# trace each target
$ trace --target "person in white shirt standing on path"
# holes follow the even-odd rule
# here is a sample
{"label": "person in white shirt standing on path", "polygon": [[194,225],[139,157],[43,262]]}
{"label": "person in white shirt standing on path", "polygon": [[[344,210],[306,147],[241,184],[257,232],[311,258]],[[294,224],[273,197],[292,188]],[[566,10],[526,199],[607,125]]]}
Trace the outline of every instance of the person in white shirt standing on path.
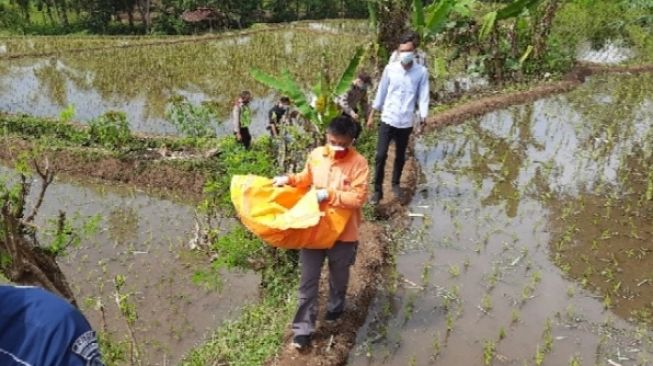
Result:
{"label": "person in white shirt standing on path", "polygon": [[[400,62],[391,62],[385,67],[373,105],[373,110],[381,111],[381,122],[379,128],[375,164],[374,193],[371,200],[373,204],[378,204],[383,197],[383,184],[385,164],[390,141],[395,140],[395,158],[392,176],[392,189],[394,194],[401,199],[402,193],[399,183],[406,158],[406,152],[410,135],[413,129],[415,109],[418,105],[419,115],[419,121],[418,132],[422,129],[427,116],[429,105],[429,77],[427,69],[423,66],[415,62],[415,45],[410,35],[403,36],[398,49]],[[367,125],[370,129],[374,127],[374,111],[368,116]]]}

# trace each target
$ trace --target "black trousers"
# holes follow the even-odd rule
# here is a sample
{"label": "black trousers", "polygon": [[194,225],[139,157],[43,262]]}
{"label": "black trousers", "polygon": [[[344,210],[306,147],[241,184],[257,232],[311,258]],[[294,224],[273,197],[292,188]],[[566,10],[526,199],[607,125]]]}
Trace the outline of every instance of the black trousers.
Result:
{"label": "black trousers", "polygon": [[395,143],[395,157],[392,178],[392,185],[399,185],[401,176],[406,159],[406,152],[410,135],[413,129],[412,127],[406,128],[397,128],[381,122],[379,127],[378,138],[375,161],[375,172],[374,187],[376,192],[382,192],[384,176],[385,165],[387,158],[388,147],[393,139]]}
{"label": "black trousers", "polygon": [[252,138],[248,128],[246,127],[241,127],[240,130],[241,138],[241,142],[247,150],[248,149],[250,148]]}

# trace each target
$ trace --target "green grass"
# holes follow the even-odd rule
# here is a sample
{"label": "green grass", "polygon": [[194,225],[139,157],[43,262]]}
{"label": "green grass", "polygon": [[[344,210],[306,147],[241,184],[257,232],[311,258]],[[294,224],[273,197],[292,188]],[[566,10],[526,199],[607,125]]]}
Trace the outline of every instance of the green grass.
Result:
{"label": "green grass", "polygon": [[283,341],[283,334],[290,321],[296,306],[295,292],[298,277],[293,268],[286,267],[284,271],[277,269],[274,283],[269,283],[264,296],[259,303],[250,305],[244,308],[237,319],[224,323],[208,340],[191,351],[181,364],[187,366],[199,366],[219,364],[250,366],[257,366],[262,364],[277,353]]}

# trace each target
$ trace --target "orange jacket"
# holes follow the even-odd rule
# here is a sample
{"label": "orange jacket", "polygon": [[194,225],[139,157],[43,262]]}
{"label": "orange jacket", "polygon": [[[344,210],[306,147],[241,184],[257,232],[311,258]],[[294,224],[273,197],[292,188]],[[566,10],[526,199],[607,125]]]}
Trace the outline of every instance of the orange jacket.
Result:
{"label": "orange jacket", "polygon": [[352,214],[344,230],[338,239],[340,241],[358,241],[358,229],[362,219],[362,207],[367,199],[369,171],[367,160],[351,146],[348,152],[342,159],[335,159],[333,151],[326,146],[315,148],[309,155],[304,170],[299,173],[289,175],[289,184],[300,188],[313,186],[318,189],[326,189],[330,193],[326,201],[330,206],[353,210]]}

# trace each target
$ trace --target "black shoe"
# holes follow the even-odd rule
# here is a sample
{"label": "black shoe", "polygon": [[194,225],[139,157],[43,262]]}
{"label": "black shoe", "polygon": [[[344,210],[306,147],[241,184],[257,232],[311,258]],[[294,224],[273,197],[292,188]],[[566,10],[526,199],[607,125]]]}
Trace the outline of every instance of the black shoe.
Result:
{"label": "black shoe", "polygon": [[325,318],[325,321],[328,323],[334,322],[338,320],[342,314],[343,312],[344,311],[332,312],[327,311]]}
{"label": "black shoe", "polygon": [[370,202],[372,205],[376,205],[379,204],[379,203],[382,198],[382,193],[377,191],[378,192],[374,192],[370,201]]}
{"label": "black shoe", "polygon": [[310,344],[310,335],[296,335],[298,336],[294,336],[291,346],[296,349],[301,350],[307,348]]}

